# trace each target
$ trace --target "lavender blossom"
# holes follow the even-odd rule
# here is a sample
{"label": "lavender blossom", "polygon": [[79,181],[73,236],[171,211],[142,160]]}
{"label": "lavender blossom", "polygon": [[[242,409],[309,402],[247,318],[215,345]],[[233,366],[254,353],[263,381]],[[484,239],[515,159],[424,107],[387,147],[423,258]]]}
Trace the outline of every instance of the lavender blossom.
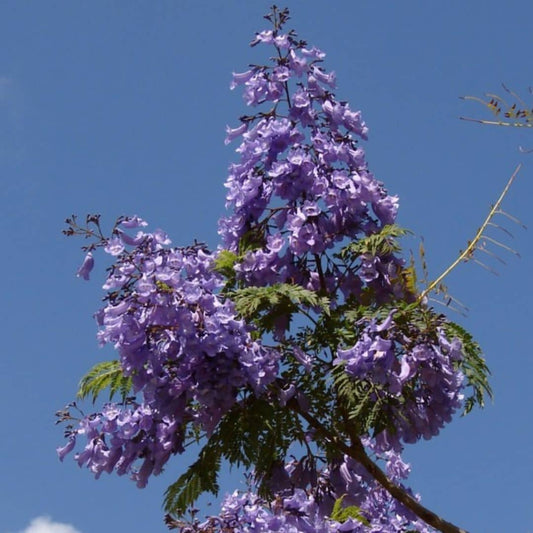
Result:
{"label": "lavender blossom", "polygon": [[[366,139],[368,130],[359,111],[352,111],[348,104],[337,101],[332,91],[335,85],[335,75],[326,71],[321,64],[325,54],[316,48],[309,49],[291,33],[285,34],[270,30],[258,33],[254,44],[272,46],[277,50],[271,66],[255,66],[241,74],[234,74],[231,87],[244,86],[244,101],[250,106],[274,106],[252,117],[246,117],[246,123],[228,133],[227,140],[241,137],[242,141],[237,150],[241,160],[230,167],[227,182],[227,206],[233,213],[220,221],[219,232],[227,249],[237,251],[246,235],[253,233],[265,244],[273,234],[282,243],[276,253],[263,245],[247,251],[237,269],[245,283],[255,285],[270,284],[275,276],[280,281],[291,279],[307,287],[316,273],[316,255],[325,254],[347,241],[378,232],[383,226],[394,222],[398,206],[397,198],[389,195],[383,186],[368,170],[363,150],[352,135]],[[373,277],[364,268],[360,273],[339,271],[336,266],[321,281],[326,286],[361,286],[366,283],[376,285],[384,299],[399,291],[393,286],[394,271],[401,267],[401,260],[391,257],[379,259],[384,264],[373,270]]]}
{"label": "lavender blossom", "polygon": [[[251,490],[244,492],[237,491],[227,495],[221,505],[220,514],[209,517],[204,521],[180,526],[181,533],[195,532],[200,533],[222,533],[227,530],[236,533],[254,532],[267,533],[274,531],[285,533],[362,533],[373,532],[396,533],[407,530],[422,533],[431,533],[435,531],[418,519],[377,484],[361,466],[349,457],[344,457],[333,465],[314,472],[311,476],[301,476],[307,467],[304,462],[293,460],[285,466],[282,486],[268,502]],[[392,481],[400,485],[409,473],[409,467],[395,452],[388,452],[381,457]],[[340,499],[344,509],[350,506],[358,510],[357,514],[341,521],[330,518],[335,502]],[[371,450],[376,445],[373,441],[367,439],[366,443]]]}
{"label": "lavender blossom", "polygon": [[90,273],[94,267],[94,261],[93,254],[89,251],[86,255],[84,260],[77,272],[77,276],[82,278],[87,281],[90,277]]}
{"label": "lavender blossom", "polygon": [[[360,112],[335,96],[336,75],[324,68],[325,53],[281,29],[289,14],[274,7],[268,17],[274,28],[257,33],[252,45],[268,46],[272,62],[233,75],[231,89],[241,87],[245,103],[257,112],[240,118],[240,126],[226,129],[226,144],[238,139],[238,161],[231,165],[225,185],[227,215],[218,222],[222,245],[213,254],[204,245],[174,248],[163,230],[144,232],[146,222],[137,216],[119,218],[109,239],[102,236],[96,215],[87,218],[99,231],[80,230],[73,216],[70,233],[101,238],[90,250],[100,247],[114,259],[103,286],[107,293],[104,306],[96,313],[98,344],[114,346],[118,372],[127,385],[121,402],[104,404],[99,410],[75,420],[67,410],[67,443],[57,450],[60,460],[73,451],[78,465],[87,467],[97,478],[104,472],[128,475],[142,488],[190,443],[209,442],[202,452],[219,454],[207,465],[210,472],[224,457],[235,463],[263,468],[253,473],[248,490],[226,496],[218,515],[188,522],[167,520],[182,533],[248,532],[313,533],[397,533],[401,531],[434,532],[384,489],[354,450],[358,446],[382,466],[391,482],[416,499],[404,484],[411,468],[401,458],[404,444],[434,437],[462,404],[466,379],[461,370],[466,352],[460,340],[446,334],[446,320],[418,302],[406,279],[407,269],[392,235],[399,202],[369,170],[361,143],[369,132]],[[89,251],[77,275],[87,280],[95,262]],[[300,459],[287,457],[291,446],[298,443],[308,454]],[[256,443],[263,455],[254,456],[247,441],[257,428]],[[264,425],[253,409],[254,404],[273,414]]]}
{"label": "lavender blossom", "polygon": [[216,294],[223,285],[223,279],[213,271],[214,257],[203,246],[167,249],[169,241],[165,233],[159,230],[154,233],[143,234],[142,241],[130,251],[124,253],[124,245],[115,239],[105,246],[105,251],[118,259],[110,271],[105,286],[111,290],[107,298],[107,305],[95,315],[100,329],[98,336],[100,344],[112,344],[118,352],[123,373],[132,379],[134,393],[140,398],[127,405],[107,404],[100,412],[84,417],[70,433],[68,445],[58,451],[61,459],[74,448],[74,442],[86,438],[85,448],[75,456],[78,464],[87,466],[97,477],[103,472],[129,473],[139,486],[144,486],[150,476],[159,474],[171,455],[182,452],[188,424],[210,435],[221,418],[235,403],[238,392],[246,388],[259,395],[277,375],[279,354],[251,338],[251,328],[237,317],[232,302]]}
{"label": "lavender blossom", "polygon": [[374,320],[364,323],[358,341],[350,348],[338,350],[335,364],[343,365],[344,371],[355,380],[375,385],[376,400],[398,399],[403,401],[386,401],[387,417],[393,423],[394,431],[384,430],[376,436],[377,447],[380,451],[401,450],[400,442],[413,443],[421,438],[429,439],[438,434],[444,425],[450,421],[454,412],[462,406],[465,378],[457,364],[463,357],[462,346],[458,339],[449,342],[441,328],[436,328],[436,338],[431,339],[410,325],[408,334],[394,322],[394,310],[381,324]]}

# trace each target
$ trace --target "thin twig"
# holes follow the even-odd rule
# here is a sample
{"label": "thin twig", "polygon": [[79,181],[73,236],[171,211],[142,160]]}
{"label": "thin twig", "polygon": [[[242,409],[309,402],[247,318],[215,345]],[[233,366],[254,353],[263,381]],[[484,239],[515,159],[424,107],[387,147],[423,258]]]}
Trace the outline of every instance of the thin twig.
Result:
{"label": "thin twig", "polygon": [[505,187],[497,201],[490,210],[488,215],[482,225],[477,232],[473,240],[469,243],[467,247],[450,266],[421,292],[417,299],[418,303],[422,302],[427,296],[431,292],[442,283],[442,282],[462,261],[466,261],[473,259],[473,255],[477,247],[479,242],[484,236],[485,231],[495,214],[504,212],[499,209],[507,193],[518,173],[522,165],[518,165],[508,181]]}
{"label": "thin twig", "polygon": [[516,127],[524,127],[528,128],[533,127],[533,123],[529,122],[526,123],[514,122],[492,121],[477,119],[469,117],[458,117],[462,120],[474,122],[482,124],[491,125],[503,126]]}

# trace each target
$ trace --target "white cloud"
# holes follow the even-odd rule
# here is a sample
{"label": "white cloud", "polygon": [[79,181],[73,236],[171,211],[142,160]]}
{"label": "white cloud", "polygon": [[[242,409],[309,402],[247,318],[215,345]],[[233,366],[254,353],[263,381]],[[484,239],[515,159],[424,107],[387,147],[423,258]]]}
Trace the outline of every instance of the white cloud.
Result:
{"label": "white cloud", "polygon": [[23,530],[19,533],[82,533],[72,525],[52,521],[50,517],[45,516],[41,516],[36,518],[32,520],[28,526]]}

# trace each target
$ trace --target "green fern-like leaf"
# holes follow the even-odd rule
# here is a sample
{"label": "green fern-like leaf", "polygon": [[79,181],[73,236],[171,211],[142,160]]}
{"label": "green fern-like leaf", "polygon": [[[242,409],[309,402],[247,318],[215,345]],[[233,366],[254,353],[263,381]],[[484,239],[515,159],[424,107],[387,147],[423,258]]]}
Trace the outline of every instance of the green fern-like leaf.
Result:
{"label": "green fern-like leaf", "polygon": [[339,256],[343,259],[356,258],[361,255],[368,254],[375,256],[384,256],[399,252],[401,249],[397,241],[398,238],[410,233],[409,231],[396,225],[385,225],[379,232],[362,238],[356,241],[351,242],[340,251]]}
{"label": "green fern-like leaf", "polygon": [[77,398],[84,399],[91,395],[93,404],[101,392],[108,388],[109,391],[109,398],[110,400],[118,393],[123,401],[126,398],[132,387],[131,378],[124,376],[119,361],[115,360],[111,361],[106,361],[98,363],[80,380]]}
{"label": "green fern-like leaf", "polygon": [[329,311],[329,302],[327,298],[319,296],[316,292],[306,289],[300,286],[284,283],[265,287],[248,287],[235,291],[232,296],[238,312],[244,316],[248,317],[254,315],[258,312],[265,311],[275,306],[282,306],[289,310],[297,310],[299,305],[307,307],[319,307],[325,312]]}
{"label": "green fern-like leaf", "polygon": [[228,279],[232,281],[235,275],[234,267],[239,258],[236,254],[228,250],[221,250],[216,257],[214,269],[215,271],[220,273]]}
{"label": "green fern-like leaf", "polygon": [[266,244],[266,238],[264,232],[264,228],[260,223],[259,225],[250,229],[241,236],[239,243],[239,254],[242,258],[247,252],[263,248]]}
{"label": "green fern-like leaf", "polygon": [[183,475],[167,489],[164,502],[165,511],[173,515],[182,516],[203,492],[209,492],[216,495],[219,488],[217,480],[222,458],[226,460],[232,465],[243,466],[248,469],[253,467],[260,495],[268,495],[268,478],[273,466],[285,458],[289,447],[296,441],[303,439],[303,432],[295,415],[289,411],[254,396],[250,396],[237,404],[223,417],[215,431],[201,451],[197,461],[189,467]]}
{"label": "green fern-like leaf", "polygon": [[[338,364],[332,371],[334,386],[337,395],[340,412],[339,419],[343,419],[345,424],[349,425],[352,430],[359,434],[369,433],[376,435],[385,429],[394,430],[394,421],[391,417],[391,409],[405,400],[402,396],[398,397],[389,395],[386,390],[377,384],[362,380],[354,379],[345,372],[343,364]],[[400,412],[394,415],[399,416]]]}
{"label": "green fern-like leaf", "polygon": [[363,515],[360,508],[356,506],[352,506],[342,507],[343,501],[346,495],[342,495],[341,497],[336,500],[330,517],[331,519],[341,523],[345,522],[351,518],[360,522],[367,526],[370,526],[370,523]]}
{"label": "green fern-like leaf", "polygon": [[216,435],[224,456],[232,465],[242,465],[248,468],[253,467],[256,479],[259,483],[259,492],[268,491],[268,478],[273,466],[285,458],[288,449],[293,442],[302,438],[300,425],[297,418],[293,413],[263,399],[250,396],[230,411],[223,419],[219,425]]}
{"label": "green fern-like leaf", "polygon": [[460,363],[460,368],[465,375],[469,385],[472,389],[472,394],[465,402],[464,414],[468,414],[476,404],[482,408],[485,404],[485,394],[492,400],[493,394],[489,382],[490,371],[482,355],[482,351],[479,345],[467,331],[459,325],[452,322],[447,322],[444,327],[446,334],[450,339],[456,337],[460,340],[463,346],[464,358]]}
{"label": "green fern-like leaf", "polygon": [[221,461],[221,449],[215,445],[209,443],[201,450],[198,460],[189,467],[186,472],[179,477],[177,481],[170,485],[165,492],[164,503],[165,512],[177,516],[183,516],[201,494],[205,492],[209,492],[216,496],[219,490],[218,477]]}
{"label": "green fern-like leaf", "polygon": [[311,309],[318,309],[325,314],[329,314],[329,301],[326,297],[320,296],[315,292],[293,284],[283,283],[265,287],[248,287],[236,290],[230,294],[239,314],[245,318],[253,320],[258,329],[265,331],[273,331],[278,321],[283,317],[289,322],[294,314],[302,310],[305,312]]}

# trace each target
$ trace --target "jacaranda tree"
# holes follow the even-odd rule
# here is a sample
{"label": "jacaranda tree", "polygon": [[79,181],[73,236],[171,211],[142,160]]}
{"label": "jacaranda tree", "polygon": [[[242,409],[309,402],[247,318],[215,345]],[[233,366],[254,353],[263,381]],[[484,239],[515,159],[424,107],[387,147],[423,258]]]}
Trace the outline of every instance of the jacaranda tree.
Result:
{"label": "jacaranda tree", "polygon": [[[219,223],[220,245],[214,252],[198,242],[186,247],[172,247],[164,231],[145,231],[146,222],[137,216],[120,216],[107,237],[96,214],[81,223],[72,215],[65,234],[87,236],[86,258],[77,274],[87,280],[99,248],[114,258],[104,285],[104,306],[96,314],[99,344],[113,344],[117,360],[97,364],[82,378],[78,397],[95,399],[106,390],[110,400],[88,416],[73,403],[57,414],[66,425],[67,444],[58,450],[61,459],[76,448],[75,460],[98,477],[104,472],[128,475],[142,488],[190,444],[198,445],[198,457],[165,492],[166,525],[183,532],[457,532],[464,531],[423,506],[406,484],[409,468],[401,456],[405,444],[435,437],[456,412],[468,412],[489,393],[488,372],[479,347],[467,331],[431,307],[429,296],[443,291],[443,277],[459,262],[473,258],[486,241],[486,231],[500,210],[503,194],[463,254],[435,281],[418,282],[413,262],[403,259],[399,239],[407,232],[395,224],[399,202],[369,170],[360,141],[368,136],[361,113],[335,97],[335,75],[323,68],[324,53],[285,29],[289,11],[273,6],[267,17],[271,27],[257,34],[252,44],[270,49],[270,61],[233,75],[232,88],[242,88],[245,102],[253,111],[227,132],[227,143],[238,139],[238,159],[230,168],[226,183],[228,215]],[[223,462],[245,470],[248,490],[226,495],[217,516],[199,517],[193,503],[202,492],[218,493],[218,475]]]}

